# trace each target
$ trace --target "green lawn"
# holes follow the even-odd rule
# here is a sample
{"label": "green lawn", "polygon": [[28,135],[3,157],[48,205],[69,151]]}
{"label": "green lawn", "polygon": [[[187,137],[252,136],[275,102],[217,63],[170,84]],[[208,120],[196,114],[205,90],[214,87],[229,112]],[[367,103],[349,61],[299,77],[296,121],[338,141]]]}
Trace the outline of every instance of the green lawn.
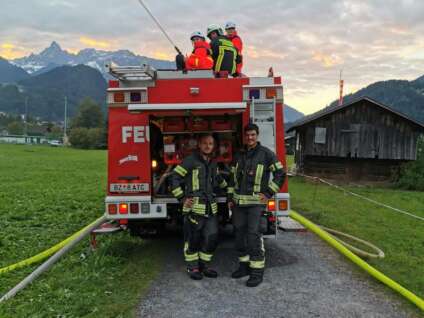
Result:
{"label": "green lawn", "polygon": [[[369,241],[382,248],[386,255],[385,259],[368,261],[375,267],[418,295],[424,298],[424,222],[410,217],[345,194],[341,191],[325,185],[305,180],[299,177],[293,177],[288,180],[292,201],[292,208],[319,224],[348,233]],[[378,201],[410,212],[420,216],[424,218],[424,193],[367,187],[347,187],[347,189]]]}
{"label": "green lawn", "polygon": [[[89,151],[41,146],[25,146],[0,144],[0,230],[0,267],[6,266],[38,253],[59,242],[103,214],[103,205],[106,183],[106,151]],[[109,236],[102,236],[98,238],[100,246],[96,252],[91,252],[88,245],[88,239],[82,242],[52,268],[14,298],[0,305],[0,317],[127,317],[132,315],[141,295],[157,272],[162,262],[162,258],[160,242],[152,242],[130,237],[126,232]],[[36,265],[5,274],[0,277],[0,294],[3,294],[37,267]]]}

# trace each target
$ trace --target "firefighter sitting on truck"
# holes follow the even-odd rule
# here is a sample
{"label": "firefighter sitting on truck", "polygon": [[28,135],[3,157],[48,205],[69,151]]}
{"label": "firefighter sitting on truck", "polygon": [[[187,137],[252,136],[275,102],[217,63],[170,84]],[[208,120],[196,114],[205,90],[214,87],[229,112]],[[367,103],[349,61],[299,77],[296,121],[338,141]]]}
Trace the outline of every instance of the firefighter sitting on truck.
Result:
{"label": "firefighter sitting on truck", "polygon": [[237,65],[236,66],[236,71],[239,77],[242,73],[241,72],[243,66],[242,59],[242,55],[243,43],[240,37],[237,33],[235,23],[231,22],[227,22],[225,26],[226,33],[226,37],[230,40],[231,40],[238,53],[236,61]]}
{"label": "firefighter sitting on truck", "polygon": [[[236,154],[234,161],[231,168],[231,175],[228,188],[228,206],[233,212],[232,216],[235,233],[235,239],[236,247],[239,258],[239,268],[231,274],[233,278],[239,278],[250,275],[246,283],[247,287],[255,287],[262,282],[265,264],[265,249],[262,235],[260,232],[260,221],[263,211],[265,210],[268,199],[272,197],[274,193],[278,192],[285,179],[285,173],[282,165],[273,152],[259,143],[257,139],[259,133],[259,129],[257,125],[250,123],[244,129],[246,149]],[[273,177],[270,181],[270,174],[272,171]]]}
{"label": "firefighter sitting on truck", "polygon": [[186,64],[186,69],[190,70],[197,69],[213,69],[213,60],[211,56],[211,52],[209,44],[205,40],[204,36],[201,32],[197,31],[191,34],[190,39],[192,42],[194,48],[190,56],[186,59],[185,66]]}
{"label": "firefighter sitting on truck", "polygon": [[184,217],[184,255],[187,266],[187,270],[190,277],[195,280],[200,280],[204,276],[212,278],[216,278],[219,274],[209,267],[212,257],[217,245],[218,233],[218,217],[217,219],[218,206],[215,197],[215,190],[219,187],[223,189],[228,185],[219,173],[216,162],[211,160],[214,149],[214,140],[213,136],[208,134],[201,137],[199,141],[199,151],[193,153],[184,159],[182,163],[176,166],[171,177],[172,194],[184,203],[182,209]]}
{"label": "firefighter sitting on truck", "polygon": [[237,76],[236,69],[237,50],[231,41],[225,37],[222,28],[215,24],[213,24],[208,26],[207,31],[207,37],[211,40],[210,45],[212,51],[212,55],[214,62],[214,70],[217,77],[220,77],[222,73],[220,72],[225,72],[229,74],[227,75]]}

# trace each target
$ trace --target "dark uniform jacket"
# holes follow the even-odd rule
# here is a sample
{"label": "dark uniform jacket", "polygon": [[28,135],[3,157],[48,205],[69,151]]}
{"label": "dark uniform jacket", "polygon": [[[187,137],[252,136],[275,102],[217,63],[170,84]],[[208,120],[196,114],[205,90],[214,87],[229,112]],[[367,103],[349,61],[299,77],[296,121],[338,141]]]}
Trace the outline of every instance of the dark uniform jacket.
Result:
{"label": "dark uniform jacket", "polygon": [[[227,190],[228,192],[229,200],[233,200],[237,205],[244,206],[263,204],[260,201],[259,193],[262,193],[269,198],[275,193],[279,191],[285,180],[285,172],[281,163],[272,151],[258,143],[256,147],[249,150],[245,149],[236,155],[231,168],[231,175],[229,185]],[[272,171],[273,177],[270,181],[270,175]]]}
{"label": "dark uniform jacket", "polygon": [[191,208],[183,207],[183,213],[187,213],[191,212],[202,215],[212,212],[213,214],[217,213],[217,207],[215,190],[219,187],[223,189],[227,187],[227,183],[218,172],[218,168],[216,162],[204,160],[198,152],[196,152],[185,158],[181,164],[175,167],[171,176],[171,186],[173,195],[178,199],[189,198],[193,198],[193,205]]}
{"label": "dark uniform jacket", "polygon": [[212,52],[212,56],[214,61],[214,72],[227,71],[231,75],[236,74],[236,61],[238,53],[231,40],[230,40],[224,36],[219,36],[212,40],[210,44]]}

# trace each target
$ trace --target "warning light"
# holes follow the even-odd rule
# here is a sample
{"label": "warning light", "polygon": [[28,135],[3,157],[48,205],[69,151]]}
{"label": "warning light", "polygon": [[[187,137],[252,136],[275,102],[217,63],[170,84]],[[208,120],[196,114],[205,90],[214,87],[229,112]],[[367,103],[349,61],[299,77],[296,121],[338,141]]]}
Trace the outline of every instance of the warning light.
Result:
{"label": "warning light", "polygon": [[281,210],[287,210],[288,208],[288,201],[286,200],[279,200],[278,203],[278,209]]}
{"label": "warning light", "polygon": [[271,211],[275,211],[275,200],[268,200],[267,206],[267,210],[273,212]]}
{"label": "warning light", "polygon": [[158,164],[156,160],[152,160],[152,167],[153,169],[157,167]]}
{"label": "warning light", "polygon": [[271,99],[277,96],[277,92],[275,88],[267,88],[266,91],[266,97],[267,99]]}
{"label": "warning light", "polygon": [[133,102],[141,102],[141,93],[139,92],[131,92],[130,95],[130,101]]}
{"label": "warning light", "polygon": [[109,204],[108,207],[108,213],[111,214],[117,214],[117,205],[115,204]]}
{"label": "warning light", "polygon": [[128,212],[128,204],[126,203],[120,203],[119,206],[119,213],[122,214],[127,214]]}
{"label": "warning light", "polygon": [[139,211],[139,204],[137,203],[130,203],[130,213],[135,214],[137,214]]}
{"label": "warning light", "polygon": [[114,102],[117,103],[124,103],[125,99],[125,96],[123,92],[118,92],[114,94]]}
{"label": "warning light", "polygon": [[249,92],[249,99],[260,99],[260,90],[258,89],[251,89]]}

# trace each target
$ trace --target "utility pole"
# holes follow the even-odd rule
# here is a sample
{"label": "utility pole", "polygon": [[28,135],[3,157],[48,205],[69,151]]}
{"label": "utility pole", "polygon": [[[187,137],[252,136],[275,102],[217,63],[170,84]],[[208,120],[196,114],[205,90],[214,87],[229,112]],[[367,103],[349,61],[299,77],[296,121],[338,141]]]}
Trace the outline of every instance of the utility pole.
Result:
{"label": "utility pole", "polygon": [[26,97],[25,100],[25,121],[24,130],[25,140],[25,144],[27,141],[27,123],[28,119],[27,121],[28,115],[28,97]]}
{"label": "utility pole", "polygon": [[63,143],[65,146],[68,142],[67,131],[67,96],[65,96],[64,99],[64,132]]}
{"label": "utility pole", "polygon": [[339,93],[340,93],[339,97],[339,101],[338,106],[341,106],[343,103],[343,90],[344,80],[342,78],[342,70],[340,70],[339,88],[340,89]]}

